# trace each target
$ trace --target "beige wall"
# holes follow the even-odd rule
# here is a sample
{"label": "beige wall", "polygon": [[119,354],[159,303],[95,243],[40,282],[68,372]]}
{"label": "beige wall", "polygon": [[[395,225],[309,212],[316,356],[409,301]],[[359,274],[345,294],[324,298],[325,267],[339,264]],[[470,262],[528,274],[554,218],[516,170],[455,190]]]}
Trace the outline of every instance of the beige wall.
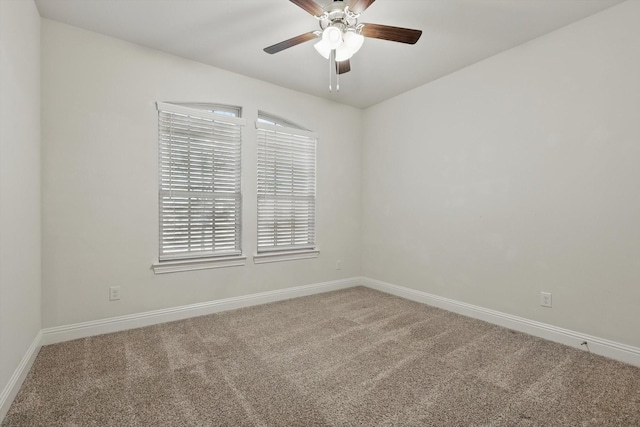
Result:
{"label": "beige wall", "polygon": [[40,239],[41,188],[40,181],[40,18],[33,1],[1,0],[0,5],[0,395],[41,328],[40,305],[41,282],[40,257],[41,248]]}
{"label": "beige wall", "polygon": [[[355,276],[359,274],[361,111],[184,59],[48,20],[43,20],[42,35],[43,234],[43,327],[62,325]],[[159,275],[154,275],[150,268],[157,255],[157,122],[156,101],[215,102],[242,106],[247,123],[244,132],[243,155],[243,250],[248,257],[246,266]],[[256,251],[256,132],[254,124],[258,109],[284,117],[319,133],[317,231],[320,258],[255,265],[251,257]],[[108,287],[122,286],[122,300],[108,302]],[[342,260],[342,270],[336,270],[336,260]]]}
{"label": "beige wall", "polygon": [[[632,0],[368,109],[364,114],[362,263],[365,276],[631,345],[640,347],[640,197],[640,2]],[[539,306],[539,291],[553,292],[553,309]]]}

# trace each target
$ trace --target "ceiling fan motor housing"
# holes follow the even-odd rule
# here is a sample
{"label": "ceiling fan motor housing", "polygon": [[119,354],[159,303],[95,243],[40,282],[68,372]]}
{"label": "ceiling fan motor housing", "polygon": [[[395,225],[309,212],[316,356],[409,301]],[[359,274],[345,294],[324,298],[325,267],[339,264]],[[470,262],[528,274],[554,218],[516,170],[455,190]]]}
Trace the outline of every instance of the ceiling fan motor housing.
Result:
{"label": "ceiling fan motor housing", "polygon": [[348,7],[341,7],[342,2],[337,1],[332,4],[331,10],[326,11],[322,16],[317,17],[322,31],[331,26],[337,27],[342,31],[352,30],[356,31],[358,26],[358,14],[355,14],[349,11]]}

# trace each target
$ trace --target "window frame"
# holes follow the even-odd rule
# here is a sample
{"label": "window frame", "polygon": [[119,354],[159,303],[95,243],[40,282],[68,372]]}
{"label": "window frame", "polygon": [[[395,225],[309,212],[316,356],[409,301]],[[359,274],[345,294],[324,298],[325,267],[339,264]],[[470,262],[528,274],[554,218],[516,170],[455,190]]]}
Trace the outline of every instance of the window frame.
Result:
{"label": "window frame", "polygon": [[[157,102],[158,122],[158,233],[158,261],[152,265],[155,274],[243,265],[246,259],[242,251],[242,155],[243,127],[246,121],[240,116],[242,111],[241,107],[210,103],[179,103]],[[190,189],[191,184],[186,185],[187,189],[176,190],[163,188],[163,177],[166,182],[167,176],[162,167],[163,144],[171,146],[173,142],[173,137],[163,140],[162,127],[161,117],[163,113],[167,115],[174,115],[187,122],[202,120],[209,123],[213,132],[220,132],[220,128],[228,127],[232,129],[237,126],[237,133],[232,142],[233,179],[229,187],[237,190],[230,192],[228,188],[218,191],[212,187],[210,191],[205,190],[197,191]],[[167,253],[163,244],[163,197],[166,198],[166,192],[178,191],[186,199],[193,197],[201,202],[210,199],[212,222],[217,201],[235,199],[231,204],[234,213],[232,250],[216,251],[215,227],[211,229],[212,236],[209,245],[213,245],[211,251],[187,251],[180,253]],[[207,141],[207,149],[213,150],[220,149],[222,143],[213,140]],[[215,184],[215,173],[212,165],[211,185]],[[181,144],[191,147],[192,141],[188,138]],[[192,238],[187,230],[188,239]],[[194,215],[190,211],[189,218]],[[211,160],[213,164],[213,153]]]}
{"label": "window frame", "polygon": [[[256,191],[257,201],[257,229],[256,252],[253,259],[256,264],[262,263],[319,257],[319,251],[317,243],[317,159],[318,135],[311,131],[291,121],[260,110],[256,121],[258,154],[256,163],[258,184]],[[261,246],[260,242],[261,228],[260,224],[261,216],[261,197],[266,198],[270,197],[261,190],[260,177],[260,169],[267,166],[261,163],[261,144],[262,132],[271,132],[292,135],[298,138],[305,138],[313,143],[313,170],[312,175],[313,185],[312,218],[309,222],[312,226],[312,241],[306,244],[279,247],[275,245],[270,247]],[[272,203],[276,200],[298,200],[296,195],[291,194],[289,199],[271,193]],[[277,239],[274,234],[273,240]],[[296,228],[291,225],[291,229]]]}

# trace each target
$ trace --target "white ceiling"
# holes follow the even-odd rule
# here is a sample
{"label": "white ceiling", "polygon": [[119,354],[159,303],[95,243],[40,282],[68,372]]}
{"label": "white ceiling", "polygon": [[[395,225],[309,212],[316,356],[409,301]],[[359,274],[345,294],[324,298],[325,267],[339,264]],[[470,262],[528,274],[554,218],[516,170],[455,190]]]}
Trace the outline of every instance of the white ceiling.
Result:
{"label": "white ceiling", "polygon": [[[263,48],[294,36],[318,29],[317,19],[287,0],[35,0],[41,16],[139,44],[292,89],[362,108],[367,107],[552,31],[622,2],[622,0],[377,0],[362,15],[359,21],[420,29],[424,31],[422,37],[414,46],[367,38],[363,47],[351,60],[352,71],[341,76],[341,93],[328,93],[328,62],[314,51],[313,42],[299,45],[274,55],[263,53]],[[331,0],[316,0],[322,5]]]}

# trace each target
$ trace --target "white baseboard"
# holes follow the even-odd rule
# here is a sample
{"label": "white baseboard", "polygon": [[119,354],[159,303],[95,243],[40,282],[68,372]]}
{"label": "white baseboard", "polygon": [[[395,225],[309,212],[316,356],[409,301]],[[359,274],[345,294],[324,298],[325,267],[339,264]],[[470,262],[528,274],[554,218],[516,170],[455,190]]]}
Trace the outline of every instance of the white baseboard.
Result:
{"label": "white baseboard", "polygon": [[230,298],[207,302],[169,308],[68,325],[43,329],[41,344],[46,345],[87,337],[137,328],[225,311],[320,293],[352,287],[361,284],[358,278],[345,279],[295,287]]}
{"label": "white baseboard", "polygon": [[[368,278],[362,277],[359,282],[370,288],[411,300],[440,308],[466,316],[484,321],[572,347],[590,352],[640,367],[640,348],[635,347],[569,330],[524,318],[438,296],[424,292]],[[581,345],[586,341],[587,345]]]}
{"label": "white baseboard", "polygon": [[7,384],[0,394],[0,423],[4,419],[13,401],[32,366],[39,351],[41,346],[41,339],[42,333],[40,330],[36,335],[30,346],[12,375]]}

